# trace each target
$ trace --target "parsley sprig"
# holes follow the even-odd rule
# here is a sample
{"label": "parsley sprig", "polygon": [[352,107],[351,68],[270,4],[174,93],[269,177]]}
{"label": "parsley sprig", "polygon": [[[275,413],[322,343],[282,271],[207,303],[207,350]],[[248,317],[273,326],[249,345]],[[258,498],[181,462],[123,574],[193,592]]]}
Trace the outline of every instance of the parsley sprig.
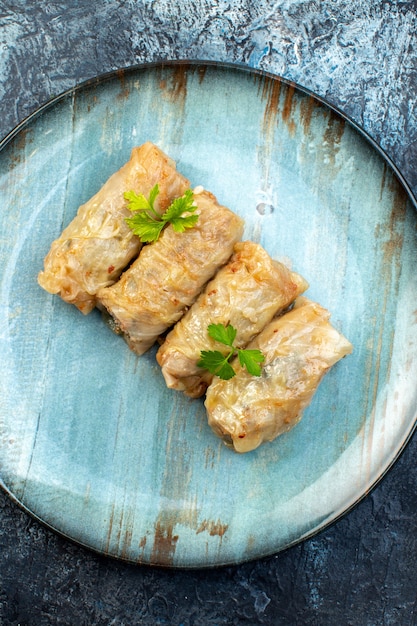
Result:
{"label": "parsley sprig", "polygon": [[184,232],[187,228],[191,228],[198,222],[198,215],[194,214],[197,207],[194,203],[194,196],[192,190],[188,190],[180,197],[175,199],[164,213],[161,216],[154,208],[155,201],[159,193],[159,186],[157,183],[150,191],[149,200],[142,194],[138,194],[133,191],[129,191],[124,194],[124,198],[128,201],[128,208],[133,213],[132,217],[126,218],[126,222],[132,230],[140,239],[144,243],[148,243],[156,241],[159,237],[163,229],[168,223],[172,224],[173,229],[177,232]]}
{"label": "parsley sprig", "polygon": [[213,374],[224,380],[228,380],[235,376],[236,373],[229,362],[231,358],[237,354],[241,366],[246,368],[249,373],[255,376],[261,376],[261,364],[265,358],[260,350],[243,349],[237,348],[233,345],[238,331],[231,325],[224,326],[223,324],[210,324],[208,327],[208,333],[211,338],[231,348],[226,356],[217,350],[201,351],[198,366],[206,369]]}

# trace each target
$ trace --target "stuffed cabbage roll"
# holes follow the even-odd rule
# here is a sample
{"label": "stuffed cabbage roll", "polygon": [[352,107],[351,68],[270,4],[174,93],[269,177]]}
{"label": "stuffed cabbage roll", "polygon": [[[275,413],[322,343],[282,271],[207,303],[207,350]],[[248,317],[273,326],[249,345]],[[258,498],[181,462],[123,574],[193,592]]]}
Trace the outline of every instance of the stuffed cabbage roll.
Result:
{"label": "stuffed cabbage roll", "polygon": [[208,325],[213,324],[230,324],[236,328],[237,333],[234,345],[239,348],[246,346],[271,320],[275,315],[289,306],[299,294],[306,290],[308,285],[304,279],[279,262],[273,261],[267,252],[258,244],[248,241],[236,243],[231,261],[218,272],[214,279],[207,285],[204,292],[171,331],[157,353],[157,359],[168,387],[183,391],[190,397],[198,397],[203,395],[213,378],[211,373],[197,365],[201,350],[218,350],[227,355],[229,348],[217,342],[208,335]]}
{"label": "stuffed cabbage roll", "polygon": [[301,418],[304,410],[309,404],[322,378],[332,365],[352,351],[352,344],[329,323],[330,314],[326,309],[304,297],[299,297],[291,311],[273,320],[247,347],[261,350],[265,357],[260,378],[252,376],[241,367],[236,358],[232,364],[237,376],[227,381],[215,378],[208,389],[205,403],[209,424],[215,433],[238,452],[247,452],[291,429]]}
{"label": "stuffed cabbage roll", "polygon": [[111,176],[103,186],[93,197],[80,207],[76,216],[53,243],[44,263],[44,270],[39,273],[38,282],[48,292],[60,295],[63,300],[73,304],[85,314],[89,313],[96,305],[96,294],[99,289],[113,284],[118,278],[123,270],[140,251],[142,243],[125,222],[125,218],[130,214],[124,195],[126,191],[132,190],[148,197],[150,191],[158,182],[160,191],[155,204],[155,209],[162,214],[175,198],[183,195],[189,185],[189,181],[176,171],[174,161],[152,143],[148,142],[132,150],[130,160],[119,170]]}
{"label": "stuffed cabbage roll", "polygon": [[243,220],[227,208],[218,204],[213,194],[197,188],[194,192],[194,202],[197,206],[198,221],[194,227],[180,233],[175,231],[171,225],[166,227],[157,241],[146,246],[140,255],[113,286],[100,290],[98,297],[101,307],[105,308],[112,318],[116,329],[123,334],[126,341],[134,352],[141,354],[151,347],[157,338],[178,320],[195,300],[208,280],[214,275],[218,268],[226,263],[232,254],[234,244],[241,238],[243,230]]}

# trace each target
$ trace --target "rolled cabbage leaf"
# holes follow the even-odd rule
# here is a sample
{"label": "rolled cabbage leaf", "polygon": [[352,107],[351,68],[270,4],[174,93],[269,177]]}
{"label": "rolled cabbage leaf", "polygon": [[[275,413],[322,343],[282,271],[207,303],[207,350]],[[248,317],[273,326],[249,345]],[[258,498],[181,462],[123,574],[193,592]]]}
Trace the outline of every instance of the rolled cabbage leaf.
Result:
{"label": "rolled cabbage leaf", "polygon": [[194,302],[207,282],[230,257],[235,243],[241,238],[243,231],[243,220],[227,208],[219,204],[214,195],[199,188],[194,191],[194,200],[197,207],[196,213],[199,217],[195,226],[182,232],[175,232],[171,224],[166,227],[157,241],[144,247],[140,255],[122,275],[119,281],[110,287],[102,289],[97,293],[100,304],[110,315],[117,330],[122,333],[130,348],[138,354],[142,354],[152,346],[157,338],[180,319],[189,306]]}
{"label": "rolled cabbage leaf", "polygon": [[38,280],[40,286],[50,293],[60,295],[63,300],[76,306],[82,313],[87,314],[95,307],[97,290],[111,285],[118,279],[121,273],[138,254],[142,246],[140,239],[135,235],[124,220],[130,213],[123,193],[132,190],[148,197],[151,189],[158,183],[160,192],[153,207],[160,213],[164,212],[175,198],[181,196],[190,185],[188,180],[177,172],[174,161],[152,143],[148,142],[132,149],[130,160],[111,176],[94,196],[79,208],[76,216],[53,243],[44,261],[44,270],[39,273]]}
{"label": "rolled cabbage leaf", "polygon": [[251,376],[235,359],[232,364],[237,376],[227,381],[215,377],[207,392],[205,403],[209,424],[215,433],[238,452],[248,452],[286,432],[299,422],[305,409],[310,403],[324,375],[335,363],[352,351],[352,344],[329,323],[330,313],[320,305],[302,296],[297,299],[293,309],[273,321],[249,344],[248,348],[261,350],[265,357],[260,377]]}
{"label": "rolled cabbage leaf", "polygon": [[236,243],[232,258],[207,285],[203,293],[170,332],[157,353],[157,359],[168,387],[185,392],[189,397],[201,397],[214,377],[211,373],[197,365],[202,350],[218,350],[226,356],[229,351],[228,347],[213,340],[208,333],[208,325],[213,324],[231,325],[238,330],[234,344],[237,348],[243,348],[270,322],[273,317],[288,307],[309,286],[304,279],[281,263],[273,260],[260,244],[249,241]]}

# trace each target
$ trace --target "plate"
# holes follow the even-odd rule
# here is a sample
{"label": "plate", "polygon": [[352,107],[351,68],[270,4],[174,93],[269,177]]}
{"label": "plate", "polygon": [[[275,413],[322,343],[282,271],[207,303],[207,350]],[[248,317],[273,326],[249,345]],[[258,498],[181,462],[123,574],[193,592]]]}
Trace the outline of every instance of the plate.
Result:
{"label": "plate", "polygon": [[[238,67],[203,63],[169,63],[132,68],[93,80],[53,100],[19,126],[0,146],[0,259],[2,264],[0,311],[0,474],[3,487],[20,505],[57,532],[95,551],[133,562],[179,567],[204,567],[237,563],[275,553],[313,535],[341,516],[369,492],[394,461],[414,430],[417,404],[417,273],[417,216],[410,192],[390,161],[361,130],[319,98],[279,78]],[[178,169],[196,185],[202,185],[245,219],[245,237],[261,243],[274,257],[286,260],[311,283],[307,295],[331,310],[333,324],[353,342],[354,352],[329,371],[301,422],[289,433],[251,453],[241,456],[226,448],[207,426],[203,403],[166,389],[152,350],[139,359],[106,327],[97,311],[84,318],[77,310],[39,288],[36,278],[51,243],[83,203],[128,159],[132,146],[152,140],[176,160]]]}

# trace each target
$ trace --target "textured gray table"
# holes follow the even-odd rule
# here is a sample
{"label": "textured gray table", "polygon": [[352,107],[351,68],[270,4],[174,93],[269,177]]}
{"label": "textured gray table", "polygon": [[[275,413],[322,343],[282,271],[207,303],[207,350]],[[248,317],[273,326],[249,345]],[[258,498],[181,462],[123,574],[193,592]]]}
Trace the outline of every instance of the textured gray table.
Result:
{"label": "textured gray table", "polygon": [[[415,106],[417,99],[417,2],[345,0],[293,1],[235,0],[206,3],[201,0],[99,1],[86,0],[40,3],[17,0],[0,3],[0,136],[5,136],[19,121],[51,97],[88,78],[116,68],[163,59],[206,59],[243,63],[280,74],[322,95],[358,122],[385,149],[417,194],[417,128]],[[176,572],[127,565],[95,555],[51,533],[19,509],[6,495],[0,493],[0,624],[48,625],[53,624],[167,624],[178,625],[239,624],[391,626],[417,624],[415,569],[417,554],[417,471],[414,461],[416,442],[415,436],[397,463],[373,492],[342,520],[318,536],[282,554],[248,564],[211,571]]]}

